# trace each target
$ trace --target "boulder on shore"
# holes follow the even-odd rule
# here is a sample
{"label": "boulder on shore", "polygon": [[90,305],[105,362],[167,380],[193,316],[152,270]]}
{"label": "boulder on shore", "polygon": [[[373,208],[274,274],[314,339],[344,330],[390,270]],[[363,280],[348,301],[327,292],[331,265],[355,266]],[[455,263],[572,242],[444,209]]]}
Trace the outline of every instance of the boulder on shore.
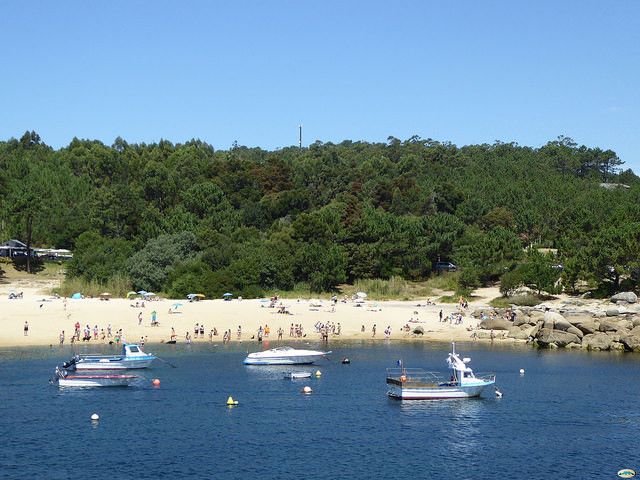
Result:
{"label": "boulder on shore", "polygon": [[512,323],[506,320],[498,318],[493,319],[489,318],[480,322],[479,328],[486,330],[510,330],[508,329],[514,325]]}
{"label": "boulder on shore", "polygon": [[620,341],[624,346],[626,350],[640,352],[640,335],[626,335],[621,338]]}
{"label": "boulder on shore", "polygon": [[581,344],[582,340],[577,335],[559,330],[552,330],[547,328],[543,328],[536,334],[536,339],[541,347],[550,347],[552,343],[558,347],[562,348],[571,343]]}
{"label": "boulder on shore", "polygon": [[544,328],[560,330],[566,331],[570,327],[572,326],[570,322],[563,317],[560,313],[550,311],[546,311],[544,315]]}
{"label": "boulder on shore", "polygon": [[566,329],[566,332],[571,333],[577,336],[581,339],[583,338],[584,334],[580,329],[574,326],[570,326],[570,327]]}
{"label": "boulder on shore", "polygon": [[597,333],[585,335],[582,340],[582,346],[590,350],[609,350],[611,346],[612,340],[606,333],[598,332]]}
{"label": "boulder on shore", "polygon": [[613,332],[619,329],[620,329],[620,322],[616,320],[606,319],[601,319],[599,327],[599,331],[604,332]]}
{"label": "boulder on shore", "polygon": [[599,329],[599,322],[598,322],[594,320],[585,320],[576,324],[575,326],[579,329],[585,334],[591,334],[595,333],[600,330]]}
{"label": "boulder on shore", "polygon": [[614,303],[620,302],[624,302],[631,303],[631,304],[636,303],[638,299],[637,295],[633,292],[621,292],[611,297],[610,301]]}

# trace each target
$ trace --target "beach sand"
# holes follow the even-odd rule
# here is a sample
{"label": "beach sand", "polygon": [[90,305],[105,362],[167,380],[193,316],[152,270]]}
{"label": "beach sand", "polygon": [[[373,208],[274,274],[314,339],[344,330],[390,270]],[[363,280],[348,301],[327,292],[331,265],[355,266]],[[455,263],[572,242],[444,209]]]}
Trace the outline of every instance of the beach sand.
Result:
{"label": "beach sand", "polygon": [[[51,284],[4,284],[0,290],[0,347],[17,346],[58,345],[61,330],[65,332],[65,345],[69,344],[74,331],[74,323],[79,322],[83,330],[88,324],[92,331],[95,326],[106,331],[110,323],[113,334],[122,328],[126,342],[137,343],[144,336],[147,343],[158,343],[170,340],[173,326],[179,343],[185,343],[185,335],[188,331],[194,343],[209,341],[209,332],[215,327],[219,333],[212,340],[221,343],[224,330],[232,329],[232,342],[238,341],[237,330],[240,325],[242,330],[241,341],[256,341],[259,327],[270,326],[269,340],[277,340],[277,331],[280,327],[284,330],[283,341],[290,341],[290,325],[302,324],[305,341],[320,341],[321,337],[314,326],[317,322],[340,324],[341,335],[329,335],[329,341],[349,339],[385,341],[384,329],[391,326],[391,340],[434,341],[469,341],[472,333],[467,328],[476,326],[478,321],[468,315],[477,307],[486,306],[489,300],[499,295],[498,289],[483,289],[482,296],[473,298],[460,325],[439,322],[439,310],[445,316],[458,311],[457,305],[447,304],[426,305],[426,300],[404,301],[382,301],[368,300],[360,305],[350,300],[345,303],[338,301],[334,309],[330,301],[324,299],[320,307],[313,307],[308,299],[279,299],[291,314],[279,314],[277,308],[269,308],[269,300],[204,300],[197,302],[165,299],[144,302],[145,308],[135,306],[137,300],[116,299],[102,300],[94,298],[72,299],[53,298],[50,293]],[[205,326],[204,338],[192,338],[196,322]],[[23,293],[23,299],[8,299],[10,291]],[[151,326],[151,313],[156,310],[159,326]],[[99,339],[79,344],[108,344],[109,338],[103,341]],[[424,335],[411,334],[418,325],[424,329]],[[24,335],[24,322],[28,322],[28,335]],[[411,332],[405,332],[402,327],[409,324]],[[142,313],[142,324],[138,325],[138,314]],[[373,336],[372,329],[375,324],[377,333]],[[169,314],[170,309],[176,313]]]}

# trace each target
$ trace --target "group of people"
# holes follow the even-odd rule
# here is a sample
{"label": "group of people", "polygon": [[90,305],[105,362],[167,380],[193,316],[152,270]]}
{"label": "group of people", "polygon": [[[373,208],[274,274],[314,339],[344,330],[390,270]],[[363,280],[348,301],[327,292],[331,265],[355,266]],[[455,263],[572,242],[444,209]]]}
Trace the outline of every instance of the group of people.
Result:
{"label": "group of people", "polygon": [[[96,325],[92,328],[88,324],[82,329],[80,322],[76,321],[74,328],[74,332],[71,338],[72,345],[76,341],[86,341],[97,340],[113,342],[117,344],[121,342],[125,343],[123,329],[121,328],[114,333],[110,324],[109,323],[106,329],[99,329],[98,325]],[[59,335],[59,340],[60,346],[64,344],[66,337],[65,332],[63,329]]]}

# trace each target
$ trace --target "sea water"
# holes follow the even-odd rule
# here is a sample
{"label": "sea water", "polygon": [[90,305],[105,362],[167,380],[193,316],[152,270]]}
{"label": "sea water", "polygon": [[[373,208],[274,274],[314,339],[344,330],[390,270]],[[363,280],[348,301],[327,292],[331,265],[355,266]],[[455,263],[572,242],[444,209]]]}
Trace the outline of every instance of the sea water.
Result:
{"label": "sea water", "polygon": [[[59,388],[48,383],[55,365],[71,357],[71,348],[0,349],[0,478],[93,479],[219,478],[224,479],[387,479],[614,478],[621,468],[640,470],[640,354],[534,350],[527,347],[502,347],[467,343],[456,345],[461,355],[470,357],[476,373],[495,371],[502,399],[489,390],[479,399],[436,401],[398,401],[386,397],[385,370],[402,359],[405,366],[445,372],[449,344],[417,343],[330,343],[331,359],[309,367],[243,366],[245,353],[267,347],[252,342],[226,346],[204,342],[192,345],[155,345],[146,347],[167,362],[156,361],[152,368],[135,372],[143,377],[137,386],[125,388]],[[294,370],[321,371],[321,377],[285,381],[282,372]],[[240,402],[235,408],[225,406],[229,395]],[[321,348],[318,343],[299,344],[300,348]],[[314,392],[305,396],[300,390],[308,384]],[[157,389],[150,384],[155,377],[162,381]],[[101,417],[97,423],[89,419],[94,412]],[[107,346],[91,351],[112,352]],[[340,363],[345,356],[351,364]]]}

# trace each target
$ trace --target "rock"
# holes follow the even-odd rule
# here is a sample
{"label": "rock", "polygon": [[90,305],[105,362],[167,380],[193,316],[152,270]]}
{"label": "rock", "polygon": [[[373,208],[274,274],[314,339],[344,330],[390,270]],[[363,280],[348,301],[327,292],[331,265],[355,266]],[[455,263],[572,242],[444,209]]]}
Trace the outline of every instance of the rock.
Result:
{"label": "rock", "polygon": [[535,324],[536,323],[539,321],[544,319],[544,312],[538,311],[531,311],[530,314],[531,321]]}
{"label": "rock", "polygon": [[626,350],[640,352],[640,335],[628,335],[621,338],[620,341],[624,346]]}
{"label": "rock", "polygon": [[512,338],[519,340],[527,340],[529,337],[529,329],[525,330],[523,330],[519,327],[515,326],[513,326],[508,329],[507,337]]}
{"label": "rock", "polygon": [[551,311],[547,311],[544,315],[544,328],[560,330],[566,331],[570,326],[571,328],[571,323],[564,318],[561,314]]}
{"label": "rock", "polygon": [[640,326],[640,318],[633,318],[632,321],[634,327]]}
{"label": "rock", "polygon": [[591,334],[596,332],[599,331],[599,327],[600,323],[596,321],[592,320],[586,320],[576,324],[575,326],[579,329],[585,334]]}
{"label": "rock", "polygon": [[631,335],[640,336],[640,325],[638,326],[636,326],[630,330],[629,334]]}
{"label": "rock", "polygon": [[594,312],[593,316],[597,318],[603,318],[607,316],[605,312],[603,311],[598,311]]}
{"label": "rock", "polygon": [[621,301],[629,303],[636,303],[638,299],[637,295],[635,293],[631,292],[621,292],[611,297],[610,301],[614,303],[617,303]]}
{"label": "rock", "polygon": [[607,317],[617,316],[621,313],[620,312],[618,308],[608,308],[605,313]]}
{"label": "rock", "polygon": [[617,320],[605,319],[601,319],[599,327],[599,331],[604,332],[609,332],[609,331],[613,332],[619,329],[619,323]]}
{"label": "rock", "polygon": [[625,345],[622,343],[617,341],[613,341],[611,345],[610,350],[616,350],[620,351],[625,350]]}
{"label": "rock", "polygon": [[536,322],[530,317],[525,315],[519,315],[521,316],[516,316],[516,318],[513,323],[514,326],[531,325],[535,325]]}
{"label": "rock", "polygon": [[565,346],[566,349],[577,349],[582,348],[582,345],[580,344],[574,343],[570,343]]}
{"label": "rock", "polygon": [[584,333],[578,328],[574,326],[571,326],[565,330],[567,333],[571,333],[575,335],[579,338],[582,339],[584,335]]}
{"label": "rock", "polygon": [[493,319],[489,319],[480,322],[479,328],[486,330],[510,330],[508,329],[514,325],[510,322],[500,318]]}
{"label": "rock", "polygon": [[552,330],[547,328],[543,328],[537,333],[536,338],[539,345],[543,347],[548,347],[552,343],[559,347],[565,347],[567,344],[572,343],[581,344],[581,339],[577,336],[571,333],[559,330]]}
{"label": "rock", "polygon": [[612,340],[607,334],[600,332],[596,332],[598,333],[585,335],[582,340],[582,346],[590,350],[609,350],[611,346]]}
{"label": "rock", "polygon": [[634,327],[633,322],[629,320],[624,319],[618,321],[618,330],[630,330]]}

